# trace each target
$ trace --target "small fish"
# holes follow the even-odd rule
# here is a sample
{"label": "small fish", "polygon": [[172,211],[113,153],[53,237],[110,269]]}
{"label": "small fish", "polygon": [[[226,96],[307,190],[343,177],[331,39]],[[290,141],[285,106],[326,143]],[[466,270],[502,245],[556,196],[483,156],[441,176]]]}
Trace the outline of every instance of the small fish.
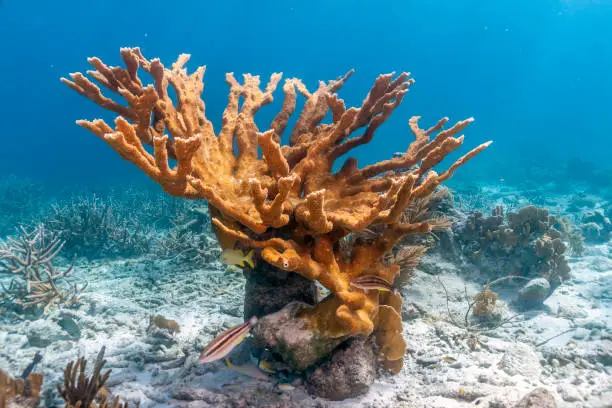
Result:
{"label": "small fish", "polygon": [[221,386],[221,388],[225,389],[234,390],[238,390],[242,388],[242,384],[240,383],[226,383]]}
{"label": "small fish", "polygon": [[221,261],[228,265],[236,265],[242,267],[248,265],[253,269],[255,265],[254,260],[254,252],[252,249],[245,255],[243,251],[238,249],[224,249],[221,255]]}
{"label": "small fish", "polygon": [[463,397],[464,395],[465,397],[465,389],[463,387],[459,387],[458,391],[459,395]]}
{"label": "small fish", "polygon": [[394,291],[393,284],[382,278],[377,276],[371,275],[365,275],[367,276],[362,276],[355,279],[350,282],[350,285],[363,290],[371,290],[390,291]]}
{"label": "small fish", "polygon": [[225,358],[225,362],[228,368],[241,374],[251,378],[258,379],[266,381],[270,381],[270,375],[266,374],[253,364],[249,364],[237,365],[232,364],[229,358]]}
{"label": "small fish", "polygon": [[450,356],[444,356],[443,359],[445,362],[450,363],[455,363],[457,360],[454,358]]}
{"label": "small fish", "polygon": [[237,345],[241,343],[248,334],[252,326],[257,322],[257,318],[253,315],[247,322],[229,329],[225,331],[215,338],[203,351],[200,356],[200,362],[205,363],[218,360],[229,354]]}
{"label": "small fish", "polygon": [[283,383],[278,385],[278,388],[283,391],[290,391],[295,389],[295,387],[290,384],[286,383]]}
{"label": "small fish", "polygon": [[264,360],[259,360],[258,364],[257,365],[258,368],[265,373],[269,374],[273,374],[277,371],[271,366],[273,365],[269,362]]}

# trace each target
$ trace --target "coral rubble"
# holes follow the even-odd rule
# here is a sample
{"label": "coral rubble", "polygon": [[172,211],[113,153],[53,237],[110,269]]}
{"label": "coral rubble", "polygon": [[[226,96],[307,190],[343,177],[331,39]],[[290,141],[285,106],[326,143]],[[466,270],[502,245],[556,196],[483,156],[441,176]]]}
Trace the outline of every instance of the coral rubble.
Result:
{"label": "coral rubble", "polygon": [[[120,52],[126,68],[106,66],[98,57],[88,59],[94,70],[87,72],[98,84],[126,100],[124,105],[103,95],[101,89],[83,74],[75,72],[62,82],[102,107],[118,114],[114,129],[102,120],[76,122],[104,140],[125,159],[133,163],[171,195],[207,201],[216,235],[222,247],[233,249],[256,249],[259,262],[264,261],[278,270],[296,273],[325,287],[330,294],[317,304],[304,308],[294,316],[310,331],[332,343],[360,335],[374,334],[383,365],[396,373],[401,367],[405,346],[401,333],[400,297],[351,287],[350,281],[363,275],[374,275],[393,282],[400,266],[383,263],[383,258],[403,236],[430,232],[436,223],[426,219],[415,222],[405,222],[404,211],[412,203],[432,194],[437,186],[450,178],[459,167],[487,147],[490,142],[482,144],[457,160],[445,171],[438,173],[432,169],[463,144],[463,136],[458,136],[473,120],[468,118],[444,130],[448,119],[444,118],[428,129],[420,128],[419,117],[410,118],[409,125],[415,139],[404,153],[394,158],[359,168],[356,159],[348,158],[337,172],[333,171],[336,162],[355,148],[371,141],[377,129],[399,105],[413,82],[408,73],[380,75],[360,107],[347,108],[336,93],[353,73],[322,83],[312,92],[298,78],[285,79],[283,105],[267,131],[260,132],[254,114],[271,102],[282,75],[275,72],[262,90],[259,77],[246,74],[242,84],[231,73],[226,76],[230,91],[220,130],[216,133],[206,115],[202,98],[204,66],[189,75],[184,67],[190,56],[183,53],[169,69],[157,59],[147,60],[137,48],[124,48]],[[305,104],[285,144],[281,140],[295,111],[298,93],[306,99]],[[374,228],[374,239],[353,242],[349,249],[340,245],[347,236]],[[139,76],[139,69],[151,75],[154,84],[145,85]],[[322,123],[329,114],[332,123]]]}

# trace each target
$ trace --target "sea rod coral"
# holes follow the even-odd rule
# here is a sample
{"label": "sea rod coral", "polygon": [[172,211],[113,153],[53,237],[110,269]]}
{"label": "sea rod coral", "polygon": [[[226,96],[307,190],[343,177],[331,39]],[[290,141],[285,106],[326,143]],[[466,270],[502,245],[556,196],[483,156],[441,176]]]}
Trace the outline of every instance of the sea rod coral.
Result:
{"label": "sea rod coral", "polygon": [[[92,80],[79,72],[61,80],[75,91],[118,115],[114,128],[102,120],[76,122],[103,139],[125,159],[133,163],[171,195],[208,201],[215,234],[223,248],[256,250],[258,263],[252,273],[294,272],[311,281],[317,281],[331,293],[321,302],[302,309],[295,317],[321,338],[342,339],[375,333],[381,360],[386,367],[395,371],[401,368],[405,345],[401,335],[400,298],[398,294],[364,290],[350,285],[351,281],[364,275],[373,275],[392,282],[400,267],[383,263],[382,259],[404,235],[430,232],[431,226],[427,220],[414,223],[402,223],[403,211],[415,200],[430,195],[438,185],[451,177],[457,168],[486,148],[490,142],[479,145],[440,173],[433,170],[445,157],[462,145],[464,138],[458,135],[473,121],[470,117],[444,130],[448,119],[444,118],[428,129],[420,128],[419,117],[412,117],[408,124],[415,138],[403,155],[359,168],[355,158],[348,157],[338,171],[334,171],[336,162],[357,147],[370,142],[378,129],[399,105],[414,80],[407,73],[379,75],[361,106],[348,108],[337,93],[354,71],[332,81],[320,82],[317,90],[311,91],[299,79],[289,78],[283,84],[284,98],[281,109],[266,131],[260,132],[254,116],[263,106],[271,103],[282,74],[276,72],[262,89],[259,77],[246,74],[241,84],[231,72],[225,76],[230,89],[220,131],[216,132],[206,114],[202,98],[204,66],[189,75],[185,67],[190,55],[182,54],[169,69],[157,59],[147,60],[138,48],[122,48],[121,55],[126,68],[108,66],[96,57],[87,60],[95,69],[87,72]],[[339,250],[339,242],[348,235],[368,229],[376,227],[377,237],[364,243],[355,242],[349,254]],[[291,117],[295,112],[298,93],[306,101],[292,129],[288,129]],[[125,105],[106,97],[94,82],[125,99]],[[139,75],[139,69],[151,75],[153,84],[145,85]],[[288,144],[280,142],[287,131]],[[329,114],[332,123],[322,123]]]}

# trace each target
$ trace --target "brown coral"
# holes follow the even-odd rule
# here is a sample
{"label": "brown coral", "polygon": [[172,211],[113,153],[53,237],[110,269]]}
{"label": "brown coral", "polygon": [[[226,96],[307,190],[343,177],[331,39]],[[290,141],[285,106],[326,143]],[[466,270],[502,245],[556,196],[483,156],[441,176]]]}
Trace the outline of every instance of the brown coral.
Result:
{"label": "brown coral", "polygon": [[[439,174],[432,169],[463,143],[463,136],[458,136],[473,120],[468,118],[445,130],[446,117],[427,130],[419,127],[419,117],[411,118],[409,124],[415,139],[402,156],[359,168],[356,159],[348,157],[339,171],[333,172],[335,162],[353,149],[372,140],[376,130],[399,105],[413,82],[408,73],[380,75],[360,107],[347,108],[336,93],[353,73],[328,82],[321,82],[313,93],[298,79],[287,79],[283,85],[284,99],[281,109],[266,132],[260,132],[254,118],[257,111],[271,102],[282,75],[274,73],[263,90],[258,76],[245,75],[242,84],[231,73],[226,76],[230,91],[220,130],[216,133],[206,116],[202,99],[204,66],[189,75],[184,67],[190,56],[183,53],[169,70],[158,59],[147,60],[137,48],[123,48],[121,54],[126,68],[108,66],[96,58],[88,59],[95,69],[87,73],[104,88],[123,97],[126,106],[104,96],[99,87],[79,72],[61,80],[82,95],[119,115],[113,128],[101,120],[76,122],[103,139],[123,157],[133,163],[172,195],[207,200],[211,208],[215,231],[223,247],[233,247],[238,241],[241,246],[259,248],[261,258],[274,266],[320,282],[332,293],[302,318],[310,320],[312,328],[333,337],[371,333],[379,321],[378,337],[395,339],[398,319],[390,317],[392,308],[379,308],[379,294],[375,291],[365,292],[350,286],[350,280],[363,275],[373,274],[392,281],[398,272],[399,267],[386,265],[380,260],[406,234],[430,232],[432,225],[426,220],[410,223],[402,222],[403,211],[414,201],[430,195],[439,184],[451,177],[456,169],[488,146],[489,142],[478,146]],[[347,258],[340,249],[340,242],[348,235],[373,227],[379,227],[373,240],[353,245]],[[281,146],[281,138],[295,109],[298,92],[307,100],[289,136],[289,144]],[[144,85],[137,73],[141,68],[152,76],[154,84]],[[332,121],[327,124],[322,122],[330,112]]]}
{"label": "brown coral", "polygon": [[91,376],[87,376],[85,372],[87,361],[84,357],[80,358],[76,362],[72,361],[68,363],[64,371],[64,376],[63,387],[59,384],[56,385],[59,393],[66,403],[66,408],[129,408],[129,404],[122,402],[118,396],[113,399],[109,399],[108,391],[104,386],[110,375],[112,370],[108,370],[102,375],[102,371],[106,362],[104,359],[105,347],[102,347],[96,358]]}
{"label": "brown coral", "polygon": [[0,408],[12,406],[17,407],[38,407],[40,400],[40,394],[43,377],[41,373],[33,373],[29,374],[26,380],[13,378],[0,369]]}

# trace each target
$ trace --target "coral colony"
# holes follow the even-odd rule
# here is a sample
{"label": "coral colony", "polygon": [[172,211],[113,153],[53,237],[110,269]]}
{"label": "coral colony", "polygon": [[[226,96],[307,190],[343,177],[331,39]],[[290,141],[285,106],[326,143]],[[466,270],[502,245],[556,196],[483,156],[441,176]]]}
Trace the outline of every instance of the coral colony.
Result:
{"label": "coral colony", "polygon": [[[259,318],[253,329],[260,345],[278,353],[287,362],[300,370],[317,364],[344,340],[357,336],[374,334],[380,364],[395,373],[401,369],[406,346],[402,337],[400,310],[402,300],[398,292],[352,283],[377,279],[392,284],[400,268],[383,260],[402,236],[429,233],[434,225],[426,220],[407,224],[402,216],[411,203],[428,196],[460,167],[491,144],[480,144],[440,173],[432,169],[464,143],[460,134],[473,120],[465,119],[446,129],[447,117],[429,128],[420,128],[419,117],[412,117],[408,123],[414,138],[404,155],[359,168],[355,158],[347,157],[339,171],[333,173],[335,163],[352,150],[371,141],[378,127],[390,117],[414,82],[407,73],[379,75],[360,107],[347,107],[337,93],[353,72],[330,82],[323,82],[312,92],[297,78],[284,79],[282,108],[266,131],[259,131],[254,115],[265,105],[270,104],[283,75],[275,72],[262,90],[259,77],[246,74],[241,84],[231,73],[225,76],[230,89],[221,129],[216,133],[206,115],[202,98],[204,66],[189,75],[184,67],[190,56],[183,53],[168,69],[157,59],[147,60],[138,48],[122,48],[121,55],[126,68],[108,66],[96,57],[88,60],[95,70],[87,71],[91,80],[79,72],[61,80],[69,87],[104,108],[118,114],[113,128],[103,120],[80,120],[76,123],[97,135],[173,196],[208,201],[214,231],[223,250],[255,251],[254,268],[244,262],[248,281],[263,273],[272,281],[286,270],[309,280],[276,280],[277,296],[286,298],[285,304],[267,308],[265,302],[247,309]],[[310,344],[292,342],[260,312],[280,312],[284,305],[293,324],[310,332]],[[330,293],[316,304],[293,302],[313,287],[315,281]],[[306,101],[292,129],[287,128],[295,110],[298,93]],[[367,230],[375,235],[366,240],[352,240],[348,252],[345,243],[351,236]],[[125,105],[107,97],[93,81],[106,90],[123,98]],[[139,75],[144,71],[152,77],[153,84],[145,85]],[[282,135],[288,133],[288,144],[281,144]],[[322,122],[331,112],[331,124]],[[245,302],[252,302],[248,287]]]}

